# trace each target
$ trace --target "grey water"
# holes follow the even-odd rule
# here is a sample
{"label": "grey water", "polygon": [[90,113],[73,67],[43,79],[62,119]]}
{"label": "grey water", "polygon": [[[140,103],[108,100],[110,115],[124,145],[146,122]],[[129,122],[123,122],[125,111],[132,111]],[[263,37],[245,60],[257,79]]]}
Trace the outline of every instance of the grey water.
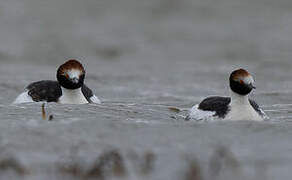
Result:
{"label": "grey water", "polygon": [[[292,164],[292,71],[292,0],[273,0],[150,0],[146,1],[130,0],[88,0],[84,1],[70,0],[2,0],[0,4],[0,138],[0,179],[131,179],[184,180],[219,179],[268,180],[273,179],[290,180]],[[187,110],[208,95],[228,95],[228,75],[234,68],[245,68],[255,77],[257,88],[251,95],[265,111],[270,119],[263,122],[188,122],[184,121]],[[75,58],[81,61],[87,70],[86,83],[104,103],[100,105],[63,105],[52,103],[46,104],[45,110],[47,115],[52,115],[52,121],[42,119],[41,103],[11,105],[16,96],[31,82],[46,79],[55,79],[56,68],[69,58]],[[110,163],[91,171],[96,161],[100,161],[106,152],[112,152],[119,162],[119,171],[109,171]]]}

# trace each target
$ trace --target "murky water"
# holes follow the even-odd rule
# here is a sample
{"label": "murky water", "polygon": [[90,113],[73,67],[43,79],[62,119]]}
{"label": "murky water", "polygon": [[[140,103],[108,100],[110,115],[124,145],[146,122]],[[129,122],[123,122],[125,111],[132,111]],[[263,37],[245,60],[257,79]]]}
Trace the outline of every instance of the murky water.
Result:
{"label": "murky water", "polygon": [[[111,179],[159,179],[163,180],[218,179],[241,179],[248,180],[291,179],[292,157],[291,132],[292,102],[291,46],[292,42],[292,2],[287,0],[274,1],[270,0],[221,0],[193,1],[155,0],[145,1],[129,0],[71,1],[7,0],[0,3],[0,21],[1,25],[0,40],[0,121],[0,174],[2,178],[23,179],[84,179],[88,178]],[[205,97],[211,95],[228,95],[228,79],[230,71],[239,67],[245,68],[253,74],[256,80],[257,90],[251,95],[263,107],[270,119],[264,122],[212,122],[208,123],[185,122],[184,117],[188,109]],[[53,115],[52,121],[42,120],[41,104],[10,105],[14,99],[28,83],[43,79],[55,79],[56,68],[67,59],[73,57],[82,61],[87,71],[86,83],[104,102],[100,105],[62,105],[51,103],[46,106],[47,115]]]}

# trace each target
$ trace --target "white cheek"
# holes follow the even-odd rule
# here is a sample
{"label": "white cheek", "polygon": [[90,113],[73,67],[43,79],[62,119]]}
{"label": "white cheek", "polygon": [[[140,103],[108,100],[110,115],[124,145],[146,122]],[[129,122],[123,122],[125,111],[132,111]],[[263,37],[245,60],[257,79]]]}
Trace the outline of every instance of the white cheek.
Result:
{"label": "white cheek", "polygon": [[254,80],[252,76],[248,76],[243,79],[243,80],[245,84],[254,84]]}
{"label": "white cheek", "polygon": [[67,73],[70,79],[77,78],[79,78],[81,74],[82,73],[78,70],[73,69],[73,70],[68,71]]}

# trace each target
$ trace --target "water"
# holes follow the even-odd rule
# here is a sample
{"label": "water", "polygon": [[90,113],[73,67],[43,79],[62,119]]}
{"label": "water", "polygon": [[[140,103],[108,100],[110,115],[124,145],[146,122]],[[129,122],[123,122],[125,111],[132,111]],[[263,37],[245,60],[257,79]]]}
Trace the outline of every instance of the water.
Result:
{"label": "water", "polygon": [[[103,153],[112,152],[112,156],[121,158],[118,170],[110,171],[108,166],[95,166],[105,170],[104,179],[157,179],[161,180],[194,179],[242,179],[246,180],[261,179],[291,179],[291,125],[292,110],[291,49],[292,39],[291,32],[292,2],[287,0],[274,1],[270,0],[224,0],[220,1],[162,0],[137,1],[133,0],[112,1],[108,0],[92,1],[63,0],[59,1],[19,0],[2,1],[0,7],[0,21],[1,25],[0,42],[0,150],[0,176],[5,179],[71,179],[101,178],[101,174],[90,173],[96,161],[108,156]],[[208,123],[185,122],[184,117],[190,107],[209,95],[228,95],[228,77],[230,72],[239,67],[243,67],[253,74],[256,80],[257,90],[251,95],[263,107],[270,119],[264,122],[212,122]],[[56,68],[69,58],[76,58],[82,61],[87,71],[86,83],[104,102],[100,105],[62,105],[51,103],[46,106],[47,115],[53,115],[52,121],[42,120],[41,104],[10,105],[14,99],[28,83],[43,79],[55,79]],[[63,168],[75,165],[75,170]],[[178,112],[168,108],[178,108]]]}

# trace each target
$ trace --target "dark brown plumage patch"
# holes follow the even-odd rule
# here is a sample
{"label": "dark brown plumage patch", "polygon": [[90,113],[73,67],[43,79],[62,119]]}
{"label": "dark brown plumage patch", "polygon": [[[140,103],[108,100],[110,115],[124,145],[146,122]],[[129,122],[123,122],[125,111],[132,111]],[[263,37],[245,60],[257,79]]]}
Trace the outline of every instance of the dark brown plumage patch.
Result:
{"label": "dark brown plumage patch", "polygon": [[246,70],[242,69],[238,69],[238,70],[233,71],[231,75],[231,79],[232,79],[236,81],[238,81],[242,78],[246,77],[250,75]]}
{"label": "dark brown plumage patch", "polygon": [[64,74],[69,70],[74,69],[81,70],[79,71],[83,74],[85,74],[85,70],[81,63],[78,61],[74,59],[70,59],[72,60],[69,60],[60,66],[58,70],[58,74]]}

